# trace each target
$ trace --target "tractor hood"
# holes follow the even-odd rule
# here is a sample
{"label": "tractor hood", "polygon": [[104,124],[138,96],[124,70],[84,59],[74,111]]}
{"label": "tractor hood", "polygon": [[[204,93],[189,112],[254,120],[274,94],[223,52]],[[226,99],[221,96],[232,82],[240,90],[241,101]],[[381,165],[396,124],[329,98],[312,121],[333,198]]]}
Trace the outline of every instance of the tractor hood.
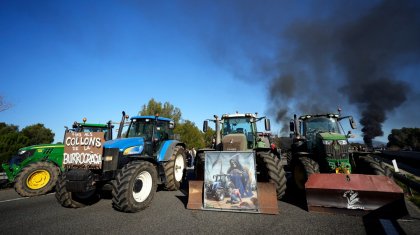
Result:
{"label": "tractor hood", "polygon": [[52,148],[64,148],[64,145],[62,144],[41,144],[39,145],[33,145],[25,147],[19,149],[19,152],[26,151],[34,149]]}
{"label": "tractor hood", "polygon": [[322,133],[318,133],[321,137],[322,140],[345,140],[347,139],[345,135],[337,133],[325,132],[320,132]]}
{"label": "tractor hood", "polygon": [[133,138],[126,138],[113,140],[107,141],[104,144],[104,148],[119,148],[120,151],[124,151],[127,148],[135,146],[144,146],[144,138],[140,137],[137,137]]}

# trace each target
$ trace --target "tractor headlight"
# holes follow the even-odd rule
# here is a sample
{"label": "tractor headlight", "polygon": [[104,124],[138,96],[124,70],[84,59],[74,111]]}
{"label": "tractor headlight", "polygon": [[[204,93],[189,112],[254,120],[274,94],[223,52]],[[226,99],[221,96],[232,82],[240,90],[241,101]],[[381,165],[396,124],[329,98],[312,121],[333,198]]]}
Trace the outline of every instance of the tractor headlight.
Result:
{"label": "tractor headlight", "polygon": [[324,145],[330,145],[334,142],[331,140],[324,140],[322,141]]}
{"label": "tractor headlight", "polygon": [[18,153],[18,155],[22,155],[27,151],[25,150],[19,150]]}
{"label": "tractor headlight", "polygon": [[347,145],[348,144],[347,140],[337,140],[338,144],[341,145]]}
{"label": "tractor headlight", "polygon": [[124,149],[123,155],[127,155],[140,154],[142,153],[144,147],[142,146],[144,145],[142,145],[138,146],[130,147],[125,150]]}

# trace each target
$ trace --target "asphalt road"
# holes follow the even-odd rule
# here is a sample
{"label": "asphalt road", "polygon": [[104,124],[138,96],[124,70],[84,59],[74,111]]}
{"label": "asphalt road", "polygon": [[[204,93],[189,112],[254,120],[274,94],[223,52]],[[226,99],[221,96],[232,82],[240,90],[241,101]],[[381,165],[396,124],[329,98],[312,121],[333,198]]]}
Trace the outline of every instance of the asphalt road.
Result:
{"label": "asphalt road", "polygon": [[[0,234],[7,234],[147,234],[279,234],[366,234],[369,224],[364,224],[362,217],[350,216],[345,215],[308,212],[297,205],[286,201],[278,201],[279,215],[272,215],[191,210],[186,209],[187,199],[185,191],[170,192],[166,191],[158,191],[150,207],[138,213],[123,213],[116,211],[112,208],[110,199],[104,199],[94,205],[78,209],[63,208],[56,200],[53,194],[30,198],[23,198],[18,196],[13,189],[2,189],[0,193]],[[406,234],[420,234],[420,212],[410,204],[407,205],[411,215],[398,220],[398,224],[402,227]],[[392,233],[392,228],[388,229]]]}

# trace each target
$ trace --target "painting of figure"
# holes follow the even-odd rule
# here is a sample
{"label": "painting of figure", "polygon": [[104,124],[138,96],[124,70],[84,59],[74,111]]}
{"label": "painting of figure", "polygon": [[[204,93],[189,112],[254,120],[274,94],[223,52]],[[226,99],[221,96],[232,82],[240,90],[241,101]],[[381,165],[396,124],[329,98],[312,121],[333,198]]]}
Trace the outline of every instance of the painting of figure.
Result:
{"label": "painting of figure", "polygon": [[226,152],[212,151],[205,153],[205,166],[204,189],[204,208],[214,210],[222,210],[246,212],[258,212],[258,202],[255,161],[255,157],[254,152]]}

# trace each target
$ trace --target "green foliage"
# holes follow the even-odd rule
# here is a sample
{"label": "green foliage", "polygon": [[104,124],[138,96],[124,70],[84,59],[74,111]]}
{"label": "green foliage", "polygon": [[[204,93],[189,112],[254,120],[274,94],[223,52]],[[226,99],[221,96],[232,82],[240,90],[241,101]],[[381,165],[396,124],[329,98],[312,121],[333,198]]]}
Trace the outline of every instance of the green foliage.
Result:
{"label": "green foliage", "polygon": [[8,125],[4,123],[0,123],[0,163],[3,163],[8,161],[8,159],[14,155],[16,155],[18,150],[23,147],[27,146],[29,143],[29,139],[23,134],[18,131],[18,127],[13,125]]}
{"label": "green foliage", "polygon": [[43,124],[37,124],[25,127],[20,132],[18,126],[6,124],[7,123],[0,123],[0,163],[7,162],[9,158],[17,154],[17,153],[20,148],[32,145],[53,143],[54,138],[54,134],[49,128],[45,128]]}
{"label": "green foliage", "polygon": [[420,150],[420,128],[405,128],[405,127],[401,129],[392,129],[391,133],[388,137],[388,141],[387,147],[397,147],[402,149],[407,148],[414,150]]}
{"label": "green foliage", "polygon": [[168,102],[163,103],[159,102],[156,101],[152,98],[148,103],[147,105],[143,105],[142,109],[139,113],[139,115],[154,115],[159,114],[159,116],[173,119],[178,124],[181,118],[181,112],[179,108],[175,107],[171,104]]}
{"label": "green foliage", "polygon": [[187,120],[183,123],[179,123],[181,124],[176,125],[174,132],[175,134],[179,134],[180,136],[180,140],[186,144],[188,149],[189,148],[195,147],[196,149],[205,147],[204,137],[202,133],[194,123],[188,120]]}
{"label": "green foliage", "polygon": [[45,144],[49,144],[53,142],[55,134],[53,133],[51,129],[45,128],[43,124],[38,123],[38,124],[31,125],[26,127],[22,129],[22,133],[29,138],[29,145]]}
{"label": "green foliage", "polygon": [[195,147],[196,149],[206,147],[208,138],[211,144],[211,138],[205,135],[212,135],[212,132],[203,134],[193,122],[186,120],[182,123],[180,123],[181,117],[181,110],[168,102],[163,103],[157,101],[152,98],[147,104],[142,106],[142,109],[139,113],[139,115],[154,115],[159,114],[159,116],[168,118],[172,119],[176,123],[174,131],[174,134],[179,135],[180,141],[184,142],[187,146],[189,148]]}
{"label": "green foliage", "polygon": [[213,130],[213,129],[209,127],[207,131],[208,132],[203,133],[204,140],[205,146],[206,147],[210,147],[208,148],[212,147],[213,143],[214,140],[215,142],[216,134],[215,130]]}

